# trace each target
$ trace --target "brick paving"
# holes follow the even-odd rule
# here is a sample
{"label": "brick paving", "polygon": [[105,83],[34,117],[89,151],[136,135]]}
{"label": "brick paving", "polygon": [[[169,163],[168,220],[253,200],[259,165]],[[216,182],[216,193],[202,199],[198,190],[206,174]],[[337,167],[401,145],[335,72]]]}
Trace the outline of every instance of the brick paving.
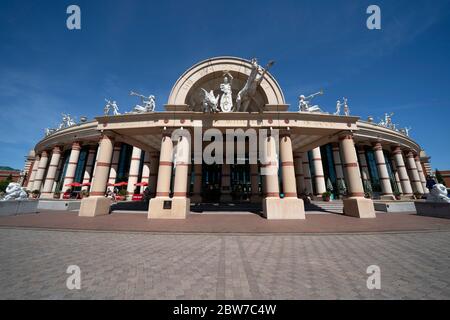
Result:
{"label": "brick paving", "polygon": [[[62,231],[17,229],[1,228],[0,233],[0,299],[320,299],[450,299],[450,231],[438,231],[398,233],[315,235],[270,234],[263,235],[191,234],[166,234],[119,232]],[[381,290],[368,290],[366,286],[366,267],[376,264],[381,268]],[[66,285],[66,268],[70,265],[78,265],[81,269],[81,290],[67,290]]]}

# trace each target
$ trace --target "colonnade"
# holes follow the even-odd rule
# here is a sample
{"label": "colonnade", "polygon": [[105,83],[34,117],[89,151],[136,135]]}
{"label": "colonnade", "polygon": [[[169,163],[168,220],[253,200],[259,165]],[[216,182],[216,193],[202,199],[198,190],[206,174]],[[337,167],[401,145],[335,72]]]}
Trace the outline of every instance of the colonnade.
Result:
{"label": "colonnade", "polygon": [[[158,212],[164,217],[164,201],[177,198],[176,205],[184,207],[183,212],[187,212],[190,199],[190,178],[193,174],[192,201],[201,202],[202,182],[202,164],[190,165],[190,159],[178,159],[173,163],[174,143],[178,144],[178,150],[184,150],[184,154],[192,155],[190,143],[184,136],[174,142],[170,136],[165,134],[162,139],[160,152],[154,151],[147,152],[133,146],[129,171],[127,192],[133,193],[135,186],[139,181],[148,183],[152,196],[159,199],[158,206],[162,208]],[[279,162],[277,157],[263,163],[250,165],[251,199],[256,202],[262,199],[286,199],[286,203],[291,199],[298,199],[306,194],[319,197],[327,190],[320,146],[312,149],[309,157],[308,152],[293,152],[291,136],[287,133],[280,136]],[[426,180],[419,157],[413,150],[406,150],[398,146],[391,147],[375,140],[371,145],[381,188],[381,198],[394,199],[394,189],[404,197],[408,198],[416,194],[427,194]],[[370,175],[364,147],[355,143],[351,134],[340,135],[339,141],[332,143],[332,155],[337,185],[345,185],[347,198],[365,199],[365,185],[370,184]],[[90,190],[90,197],[104,197],[108,184],[116,183],[121,147],[121,143],[115,142],[113,138],[103,134],[99,142],[98,153],[95,146],[90,145],[86,158],[86,163],[82,177],[83,189]],[[41,198],[52,198],[55,191],[56,179],[62,169],[62,148],[58,145],[51,150],[45,150],[35,156],[27,186],[29,190],[41,190]],[[64,187],[74,181],[83,142],[73,142],[64,175],[61,179]],[[230,201],[230,165],[222,165],[222,201]],[[268,137],[265,146],[267,152],[274,154],[274,137]],[[259,176],[263,176],[263,193],[259,192]],[[387,161],[391,162],[392,173],[389,172]],[[273,173],[262,175],[263,170]],[[390,156],[385,156],[386,150]],[[280,192],[280,178],[282,188]]]}

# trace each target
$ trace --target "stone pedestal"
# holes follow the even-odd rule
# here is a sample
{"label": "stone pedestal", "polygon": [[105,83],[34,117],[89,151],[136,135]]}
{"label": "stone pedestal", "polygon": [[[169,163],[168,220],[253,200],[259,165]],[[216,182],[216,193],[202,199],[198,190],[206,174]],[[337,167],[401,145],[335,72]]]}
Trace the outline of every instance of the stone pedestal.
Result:
{"label": "stone pedestal", "polygon": [[298,220],[305,219],[305,215],[304,204],[302,199],[292,198],[287,198],[283,199],[277,198],[265,198],[263,201],[263,216],[269,220]]}
{"label": "stone pedestal", "polygon": [[382,200],[390,201],[393,200],[395,201],[396,199],[394,195],[381,195],[380,198]]}
{"label": "stone pedestal", "polygon": [[185,219],[189,215],[190,209],[190,198],[177,198],[161,197],[157,197],[150,200],[148,216],[148,219]]}
{"label": "stone pedestal", "polygon": [[416,211],[418,215],[442,218],[450,219],[450,204],[446,203],[428,202],[416,201],[415,203]]}
{"label": "stone pedestal", "polygon": [[348,216],[356,217],[361,218],[375,218],[375,212],[374,205],[372,200],[359,197],[343,199],[344,209],[344,214]]}
{"label": "stone pedestal", "polygon": [[93,196],[95,197],[90,197],[82,199],[79,212],[79,216],[84,217],[93,217],[102,215],[106,215],[110,213],[110,209],[112,202],[110,198],[103,197]]}

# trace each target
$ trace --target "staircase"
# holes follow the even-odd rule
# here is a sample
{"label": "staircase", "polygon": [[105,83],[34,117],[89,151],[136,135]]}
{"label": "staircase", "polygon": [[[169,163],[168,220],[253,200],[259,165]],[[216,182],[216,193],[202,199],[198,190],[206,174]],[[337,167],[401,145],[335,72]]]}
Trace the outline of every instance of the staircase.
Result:
{"label": "staircase", "polygon": [[305,202],[305,209],[306,213],[310,213],[313,211],[319,213],[332,213],[343,214],[343,202],[340,200],[334,200],[329,202],[321,201],[312,201],[311,203],[307,204]]}
{"label": "staircase", "polygon": [[216,213],[253,213],[260,214],[262,210],[262,205],[259,203],[254,203],[244,202],[242,203],[195,203],[191,204],[191,212],[195,214],[196,213],[209,213],[207,214]]}

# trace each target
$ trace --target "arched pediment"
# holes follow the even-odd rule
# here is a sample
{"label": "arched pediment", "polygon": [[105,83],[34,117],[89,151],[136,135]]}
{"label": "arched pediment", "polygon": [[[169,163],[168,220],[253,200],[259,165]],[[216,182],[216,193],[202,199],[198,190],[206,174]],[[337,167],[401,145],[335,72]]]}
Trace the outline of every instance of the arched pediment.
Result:
{"label": "arched pediment", "polygon": [[[188,105],[195,110],[201,109],[201,103],[203,98],[201,88],[203,88],[208,91],[213,90],[216,97],[220,92],[220,85],[223,81],[224,73],[228,71],[233,77],[232,87],[233,99],[235,99],[237,94],[244,86],[251,71],[251,65],[250,61],[233,57],[216,57],[200,62],[189,69],[177,80],[169,96],[168,105],[173,106],[179,106]],[[256,111],[258,106],[252,104],[257,104],[262,107],[266,105],[285,105],[284,96],[281,89],[276,81],[270,73],[267,73],[259,86],[255,95],[254,100],[250,106],[248,111]]]}

